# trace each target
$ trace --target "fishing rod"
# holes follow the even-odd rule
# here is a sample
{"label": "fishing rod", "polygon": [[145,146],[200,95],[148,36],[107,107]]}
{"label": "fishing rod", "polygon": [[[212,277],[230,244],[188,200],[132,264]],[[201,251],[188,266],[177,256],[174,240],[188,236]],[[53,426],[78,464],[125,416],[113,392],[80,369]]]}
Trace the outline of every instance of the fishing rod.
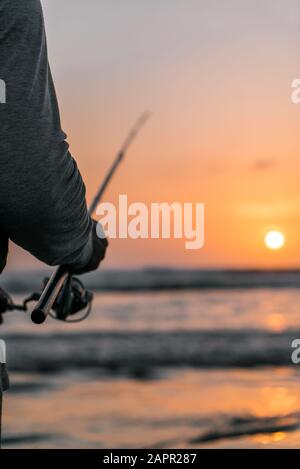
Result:
{"label": "fishing rod", "polygon": [[[53,307],[54,307],[59,319],[65,320],[68,313],[68,304],[63,308],[55,304],[60,294],[66,299],[68,295],[73,295],[71,299],[75,300],[75,313],[81,310],[80,306],[86,307],[91,304],[93,294],[85,291],[83,285],[79,280],[74,278],[75,284],[72,286],[72,278],[66,266],[58,266],[44,287],[42,293],[39,297],[35,294],[24,302],[25,307],[29,301],[37,300],[37,303],[31,314],[31,319],[33,323],[38,324],[44,323],[49,315]],[[117,155],[112,165],[100,186],[89,208],[89,215],[92,216],[97,206],[101,200],[116,170],[124,158],[128,149],[142,128],[150,117],[150,113],[147,111],[140,116],[126,138]],[[62,287],[66,286],[66,294],[63,296]],[[65,304],[62,300],[61,304]]]}
{"label": "fishing rod", "polygon": [[[17,310],[27,312],[29,303],[36,301],[36,305],[31,314],[32,321],[36,324],[40,324],[44,323],[49,315],[56,319],[68,322],[79,322],[86,318],[90,312],[92,306],[93,294],[85,289],[83,283],[77,278],[72,276],[66,266],[59,266],[55,270],[50,278],[44,281],[44,287],[42,293],[34,293],[24,300],[22,304],[15,304],[9,294],[0,288],[0,326],[3,322],[3,314],[8,312]],[[117,155],[112,165],[99,188],[89,208],[89,214],[92,216],[115,172],[123,159],[128,149],[150,116],[150,112],[145,112],[139,118],[128,135]],[[0,339],[0,450],[1,448],[2,412],[3,394],[9,387],[9,383],[6,364],[6,350],[4,341]],[[68,320],[69,315],[73,315],[85,309],[85,314],[78,319],[72,320]]]}
{"label": "fishing rod", "polygon": [[[43,324],[49,315],[55,319],[67,322],[79,322],[85,319],[90,313],[93,299],[93,293],[86,290],[82,282],[77,277],[73,277],[66,266],[59,266],[55,270],[49,280],[45,278],[42,292],[34,293],[24,300],[22,304],[15,304],[9,294],[0,288],[0,325],[3,321],[3,314],[8,312],[17,310],[27,312],[31,302],[37,302],[31,314],[32,321],[36,324]],[[120,149],[113,163],[93,199],[89,209],[90,217],[93,214],[116,170],[125,156],[128,149],[138,134],[143,125],[146,123],[150,116],[150,112],[144,112],[136,122]],[[81,311],[85,311],[83,315],[74,319],[68,319],[70,315],[74,316]]]}

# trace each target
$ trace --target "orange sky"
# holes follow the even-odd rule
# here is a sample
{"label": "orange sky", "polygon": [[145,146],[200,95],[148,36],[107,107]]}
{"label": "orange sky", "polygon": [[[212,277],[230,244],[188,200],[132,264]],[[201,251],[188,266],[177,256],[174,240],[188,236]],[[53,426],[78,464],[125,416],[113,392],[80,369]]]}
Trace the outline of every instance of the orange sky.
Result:
{"label": "orange sky", "polygon": [[[112,241],[106,266],[171,265],[203,267],[295,267],[300,265],[299,231],[300,211],[299,176],[300,164],[300,107],[292,104],[290,98],[292,80],[300,77],[300,18],[298,0],[270,0],[229,0],[222,2],[215,0],[153,0],[127,0],[123,2],[107,0],[44,0],[50,57],[60,103],[64,128],[87,185],[89,199],[109,166],[130,125],[144,109],[151,109],[153,117],[132,148],[109,189],[106,200],[115,201],[119,194],[128,194],[129,201],[204,202],[206,206],[205,248],[198,251],[185,251],[183,241]],[[264,233],[270,229],[280,229],[286,234],[286,246],[281,252],[269,252],[263,245]],[[12,267],[32,261],[18,251],[11,258]]]}

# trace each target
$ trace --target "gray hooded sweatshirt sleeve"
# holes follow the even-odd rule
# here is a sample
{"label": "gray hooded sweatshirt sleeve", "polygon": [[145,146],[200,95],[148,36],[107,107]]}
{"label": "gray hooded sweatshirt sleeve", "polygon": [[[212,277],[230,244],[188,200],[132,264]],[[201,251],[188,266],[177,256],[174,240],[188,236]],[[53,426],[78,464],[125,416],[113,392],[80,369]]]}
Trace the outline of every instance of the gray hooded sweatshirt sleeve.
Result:
{"label": "gray hooded sweatshirt sleeve", "polygon": [[70,153],[65,134],[62,130],[56,96],[48,61],[44,22],[40,0],[0,0],[0,239],[7,237],[42,261],[50,265],[67,264],[79,266],[84,265],[92,255],[92,223],[87,210],[85,198],[85,187],[76,164]]}

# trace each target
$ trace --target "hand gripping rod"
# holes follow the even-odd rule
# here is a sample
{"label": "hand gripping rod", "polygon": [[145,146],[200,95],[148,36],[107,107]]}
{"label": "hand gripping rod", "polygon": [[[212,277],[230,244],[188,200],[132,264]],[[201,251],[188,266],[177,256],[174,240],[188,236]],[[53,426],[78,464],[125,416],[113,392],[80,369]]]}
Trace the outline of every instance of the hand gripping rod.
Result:
{"label": "hand gripping rod", "polygon": [[[43,291],[40,298],[31,314],[31,320],[36,324],[41,324],[45,322],[49,314],[54,303],[58,296],[65,281],[69,274],[67,266],[58,266],[55,270],[50,278]],[[146,112],[141,115],[128,135],[124,143],[118,153],[111,167],[99,188],[89,208],[89,214],[92,216],[115,172],[121,162],[124,158],[127,151],[130,146],[142,127],[146,123],[150,116],[150,112]]]}

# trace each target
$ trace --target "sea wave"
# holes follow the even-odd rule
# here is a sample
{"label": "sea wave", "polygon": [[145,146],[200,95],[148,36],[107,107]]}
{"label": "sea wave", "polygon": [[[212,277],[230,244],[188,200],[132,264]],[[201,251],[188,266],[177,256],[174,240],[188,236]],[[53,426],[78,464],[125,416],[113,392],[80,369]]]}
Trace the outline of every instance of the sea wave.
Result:
{"label": "sea wave", "polygon": [[[246,288],[300,288],[300,270],[217,270],[150,268],[152,269],[108,270],[102,270],[86,275],[84,278],[87,287],[95,291],[144,291],[194,289],[223,289]],[[12,292],[17,292],[21,293],[35,290],[39,291],[44,277],[49,276],[51,272],[35,270],[35,271],[16,272],[10,271],[1,276],[1,286]]]}
{"label": "sea wave", "polygon": [[92,369],[105,370],[111,373],[120,373],[127,372],[137,375],[145,376],[153,370],[160,368],[186,367],[205,368],[224,368],[292,365],[291,358],[292,351],[291,344],[294,338],[300,337],[300,330],[287,331],[280,333],[250,330],[236,331],[227,330],[217,331],[180,331],[128,332],[124,331],[46,334],[40,335],[27,333],[23,334],[6,334],[5,338],[8,346],[9,368],[14,371],[27,372],[54,373],[69,370],[87,371]]}

